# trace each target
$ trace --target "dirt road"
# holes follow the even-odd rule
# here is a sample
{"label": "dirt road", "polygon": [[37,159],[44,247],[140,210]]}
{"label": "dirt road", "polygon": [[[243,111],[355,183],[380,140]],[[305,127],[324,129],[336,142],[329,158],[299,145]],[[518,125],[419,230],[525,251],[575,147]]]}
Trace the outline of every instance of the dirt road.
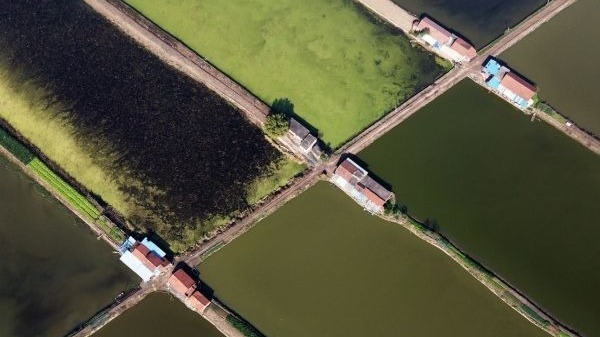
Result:
{"label": "dirt road", "polygon": [[407,11],[390,0],[356,0],[368,9],[395,27],[399,28],[407,34],[411,31],[413,23],[417,18]]}

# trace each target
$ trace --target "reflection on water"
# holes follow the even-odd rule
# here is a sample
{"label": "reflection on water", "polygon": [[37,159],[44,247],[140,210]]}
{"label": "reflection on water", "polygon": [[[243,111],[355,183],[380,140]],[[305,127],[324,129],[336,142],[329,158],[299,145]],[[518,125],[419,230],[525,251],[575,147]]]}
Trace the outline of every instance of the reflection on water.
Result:
{"label": "reflection on water", "polygon": [[391,184],[400,202],[406,204],[409,212],[421,219],[435,220],[441,231],[478,260],[505,278],[560,320],[589,336],[600,336],[600,267],[600,248],[598,244],[600,211],[600,157],[543,122],[532,123],[527,116],[469,80],[465,80],[359,154],[372,170]]}
{"label": "reflection on water", "polygon": [[389,223],[367,213],[342,192],[328,183],[321,182],[260,222],[256,227],[210,257],[200,268],[202,278],[215,290],[218,297],[236,310],[268,336],[305,337],[338,337],[395,336],[427,337],[438,336],[483,337],[544,337],[546,333],[531,324],[503,303],[453,261],[397,224]]}
{"label": "reflection on water", "polygon": [[96,239],[86,227],[61,205],[4,158],[0,158],[0,337],[61,337],[75,326],[112,301],[117,294],[132,285],[135,277],[124,269],[105,243]]}
{"label": "reflection on water", "polygon": [[541,98],[545,100],[580,126],[600,137],[600,96],[597,92],[597,83],[600,76],[600,68],[597,63],[597,56],[600,52],[600,28],[597,23],[600,16],[600,2],[596,0],[580,0],[500,56],[504,60],[526,75],[539,86]]}
{"label": "reflection on water", "polygon": [[431,16],[446,26],[461,34],[472,42],[474,46],[478,49],[487,44],[504,32],[508,27],[512,27],[544,4],[547,0],[391,0],[404,8],[417,15],[425,13]]}

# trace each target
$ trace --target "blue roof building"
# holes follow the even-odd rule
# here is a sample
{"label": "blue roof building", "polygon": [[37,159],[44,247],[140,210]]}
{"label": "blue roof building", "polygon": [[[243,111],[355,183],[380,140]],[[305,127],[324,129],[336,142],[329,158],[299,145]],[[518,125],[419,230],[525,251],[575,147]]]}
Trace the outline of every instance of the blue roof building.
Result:
{"label": "blue roof building", "polygon": [[489,59],[487,63],[484,66],[484,67],[483,71],[492,76],[497,76],[499,73],[502,67],[495,59]]}

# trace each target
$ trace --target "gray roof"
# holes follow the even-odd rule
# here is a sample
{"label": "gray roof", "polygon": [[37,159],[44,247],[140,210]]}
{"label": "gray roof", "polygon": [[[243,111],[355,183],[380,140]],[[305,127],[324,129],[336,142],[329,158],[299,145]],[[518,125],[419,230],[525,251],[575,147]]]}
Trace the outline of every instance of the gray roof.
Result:
{"label": "gray roof", "polygon": [[300,139],[304,139],[310,133],[309,130],[295,119],[291,117],[290,122],[290,127],[289,131],[294,135]]}
{"label": "gray roof", "polygon": [[316,143],[317,139],[316,137],[310,134],[309,134],[301,141],[300,146],[302,148],[305,150],[310,150],[311,147]]}
{"label": "gray roof", "polygon": [[386,200],[390,199],[392,195],[392,191],[389,191],[369,176],[365,176],[359,183],[366,187],[373,192],[378,195],[381,199]]}

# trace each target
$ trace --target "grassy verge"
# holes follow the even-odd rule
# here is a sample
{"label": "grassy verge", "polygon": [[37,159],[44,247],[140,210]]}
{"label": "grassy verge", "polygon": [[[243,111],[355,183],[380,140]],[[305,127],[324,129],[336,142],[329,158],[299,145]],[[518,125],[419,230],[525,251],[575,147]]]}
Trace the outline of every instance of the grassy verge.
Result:
{"label": "grassy verge", "polygon": [[230,324],[244,335],[244,336],[249,337],[267,337],[251,325],[248,323],[240,319],[233,315],[229,314],[226,318],[226,319]]}
{"label": "grassy verge", "polygon": [[79,211],[80,214],[91,220],[117,244],[119,244],[125,240],[125,235],[121,229],[117,227],[110,221],[101,215],[101,211],[95,206],[84,196],[58,175],[23,145],[4,130],[0,128],[0,146],[2,146],[28,167],[38,177],[49,185],[52,190],[58,193],[73,208]]}
{"label": "grassy verge", "polygon": [[289,180],[307,168],[305,165],[301,164],[290,158],[286,158],[278,162],[273,164],[268,168],[266,173],[263,178],[259,179],[249,186],[247,200],[249,204],[254,204],[275,190],[287,184]]}
{"label": "grassy verge", "polygon": [[537,101],[535,105],[536,108],[543,112],[547,114],[562,124],[564,124],[569,121],[551,106],[548,104],[542,101]]}
{"label": "grassy verge", "polygon": [[308,0],[300,2],[292,0],[209,1],[183,0],[125,0],[132,6],[246,87],[265,102],[271,102],[279,98],[288,98],[294,105],[294,111],[322,133],[322,139],[334,149],[391,110],[418,90],[433,81],[441,72],[432,55],[411,46],[406,37],[370,20],[353,2],[341,0]]}

